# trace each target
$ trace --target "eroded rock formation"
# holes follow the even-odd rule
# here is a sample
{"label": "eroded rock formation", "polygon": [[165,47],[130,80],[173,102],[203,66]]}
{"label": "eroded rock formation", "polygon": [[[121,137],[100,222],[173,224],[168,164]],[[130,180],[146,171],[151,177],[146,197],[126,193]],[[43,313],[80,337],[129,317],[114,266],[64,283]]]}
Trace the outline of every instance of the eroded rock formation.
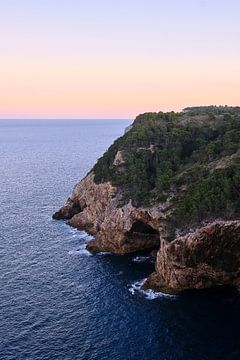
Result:
{"label": "eroded rock formation", "polygon": [[92,252],[110,251],[117,254],[121,254],[145,250],[151,250],[159,247],[160,240],[159,231],[161,223],[161,210],[155,208],[149,209],[141,208],[137,208],[132,205],[131,201],[122,207],[118,207],[120,195],[110,183],[106,183],[97,185],[94,182],[94,174],[90,173],[86,178],[76,185],[71,196],[60,210],[53,215],[53,219],[67,219],[70,225],[79,229],[87,231],[90,234],[95,236],[94,240],[91,240],[88,245],[88,249]]}
{"label": "eroded rock formation", "polygon": [[169,244],[163,241],[157,255],[156,272],[150,276],[144,285],[144,288],[153,288],[156,290],[171,293],[178,293],[184,290],[191,289],[201,289],[221,285],[230,285],[239,288],[240,284],[240,221],[218,221],[197,230],[193,233],[178,238]]}
{"label": "eroded rock formation", "polygon": [[220,221],[212,223],[184,236],[180,236],[170,243],[165,240],[164,216],[165,206],[146,208],[136,208],[130,203],[118,208],[119,195],[110,183],[96,185],[93,180],[95,176],[91,173],[75,187],[71,196],[60,210],[53,215],[53,219],[68,219],[71,226],[84,230],[96,237],[88,243],[88,250],[94,253],[107,251],[118,254],[122,254],[145,250],[149,251],[154,249],[158,249],[156,264],[156,272],[150,276],[144,285],[145,289],[150,288],[169,293],[178,293],[184,290],[207,288],[218,285],[225,285],[240,286],[240,221]]}
{"label": "eroded rock formation", "polygon": [[[94,236],[86,247],[93,253],[108,251],[117,254],[122,254],[140,251],[157,252],[155,271],[147,280],[143,287],[174,294],[189,289],[199,289],[222,285],[240,287],[240,258],[239,181],[240,177],[239,140],[235,135],[240,127],[240,116],[236,117],[229,130],[221,114],[217,123],[206,125],[206,116],[197,117],[193,128],[189,127],[189,123],[193,121],[193,116],[189,117],[183,112],[178,123],[171,113],[166,118],[161,114],[147,114],[147,122],[143,114],[128,130],[122,139],[121,137],[98,162],[91,172],[75,186],[72,194],[63,207],[53,215],[53,219],[67,219],[69,224]],[[192,130],[202,126],[202,133],[197,146],[191,137]],[[142,199],[142,192],[148,197],[148,205],[143,205],[144,201],[137,203],[138,199]],[[158,128],[160,138],[164,145],[159,141],[152,129],[153,125]],[[178,143],[178,158],[175,153],[175,142],[171,143],[173,136]],[[164,148],[172,144],[169,153]],[[231,146],[226,145],[229,138],[231,138]],[[224,131],[228,131],[228,136],[224,137]],[[164,186],[159,185],[159,179],[163,182]],[[214,149],[219,152],[212,156]],[[173,132],[169,136],[169,130],[173,128]],[[159,198],[158,189],[162,192]],[[185,208],[188,213],[184,216]],[[145,125],[145,132],[141,129]],[[189,130],[189,137],[185,136]],[[145,165],[148,171],[143,170]],[[139,145],[129,146],[133,143]]]}

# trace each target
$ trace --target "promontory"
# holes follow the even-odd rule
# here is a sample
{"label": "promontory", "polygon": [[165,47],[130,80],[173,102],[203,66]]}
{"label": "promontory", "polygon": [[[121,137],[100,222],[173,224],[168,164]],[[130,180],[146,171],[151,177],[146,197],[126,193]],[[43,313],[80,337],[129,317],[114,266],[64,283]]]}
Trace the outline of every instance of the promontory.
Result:
{"label": "promontory", "polygon": [[190,289],[199,289],[225,285],[240,288],[240,107],[216,106],[186,108],[180,113],[171,112],[147,113],[138,116],[130,127],[126,129],[125,134],[114,142],[85,177],[75,186],[71,195],[64,206],[53,215],[53,219],[67,219],[69,224],[94,236],[87,246],[88,250],[93,253],[105,251],[120,254],[132,253],[142,251],[156,253],[155,271],[146,281],[143,287],[174,294]]}

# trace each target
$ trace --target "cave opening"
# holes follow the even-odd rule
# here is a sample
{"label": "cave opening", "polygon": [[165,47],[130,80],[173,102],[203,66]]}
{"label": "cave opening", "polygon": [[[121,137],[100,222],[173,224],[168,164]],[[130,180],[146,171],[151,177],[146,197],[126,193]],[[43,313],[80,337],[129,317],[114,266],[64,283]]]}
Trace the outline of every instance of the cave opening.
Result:
{"label": "cave opening", "polygon": [[135,243],[139,250],[141,250],[158,249],[160,245],[160,236],[158,231],[151,226],[147,224],[140,220],[138,220],[133,223],[131,228],[127,235],[128,239],[131,243]]}
{"label": "cave opening", "polygon": [[130,233],[138,233],[152,235],[159,235],[159,232],[155,229],[149,225],[139,220],[135,222],[134,222],[131,228]]}

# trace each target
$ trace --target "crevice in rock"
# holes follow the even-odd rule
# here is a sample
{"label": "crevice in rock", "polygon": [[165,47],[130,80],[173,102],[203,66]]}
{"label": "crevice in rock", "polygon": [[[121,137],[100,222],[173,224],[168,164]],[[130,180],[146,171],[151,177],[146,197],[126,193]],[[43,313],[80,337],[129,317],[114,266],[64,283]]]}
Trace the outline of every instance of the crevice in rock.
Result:
{"label": "crevice in rock", "polygon": [[71,218],[75,215],[83,211],[83,208],[79,206],[79,204],[74,203],[72,207],[70,212],[69,213],[69,217]]}
{"label": "crevice in rock", "polygon": [[132,234],[137,233],[148,235],[159,235],[159,232],[150,226],[151,225],[146,224],[140,220],[137,220],[137,221],[133,223],[130,231],[128,232]]}
{"label": "crevice in rock", "polygon": [[141,244],[143,248],[140,250],[151,249],[158,249],[160,245],[160,236],[158,231],[151,226],[147,224],[140,220],[138,220],[133,223],[131,228],[130,231],[128,231],[126,235],[129,243],[133,243],[135,242]]}
{"label": "crevice in rock", "polygon": [[58,211],[53,214],[52,218],[56,220],[65,219],[63,220],[68,220],[72,218],[75,215],[83,211],[84,207],[79,207],[81,206],[77,203],[70,203],[62,208]]}

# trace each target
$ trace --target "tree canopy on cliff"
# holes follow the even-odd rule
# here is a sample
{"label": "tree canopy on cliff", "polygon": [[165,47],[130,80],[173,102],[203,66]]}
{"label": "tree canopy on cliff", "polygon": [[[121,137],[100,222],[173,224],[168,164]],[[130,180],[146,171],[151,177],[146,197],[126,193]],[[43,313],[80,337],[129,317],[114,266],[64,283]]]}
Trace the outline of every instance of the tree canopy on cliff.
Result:
{"label": "tree canopy on cliff", "polygon": [[[218,214],[229,217],[239,211],[240,195],[240,163],[238,155],[240,154],[240,107],[215,107],[205,107],[187,108],[181,113],[168,112],[148,113],[140,115],[136,118],[131,129],[123,136],[116,140],[98,161],[93,169],[96,183],[110,181],[122,190],[122,202],[127,202],[130,198],[136,206],[149,205],[159,202],[164,202],[170,197],[174,199],[175,207],[175,221],[182,223],[191,219],[200,220],[205,217]],[[124,154],[122,163],[114,166],[114,160],[118,150]]]}

